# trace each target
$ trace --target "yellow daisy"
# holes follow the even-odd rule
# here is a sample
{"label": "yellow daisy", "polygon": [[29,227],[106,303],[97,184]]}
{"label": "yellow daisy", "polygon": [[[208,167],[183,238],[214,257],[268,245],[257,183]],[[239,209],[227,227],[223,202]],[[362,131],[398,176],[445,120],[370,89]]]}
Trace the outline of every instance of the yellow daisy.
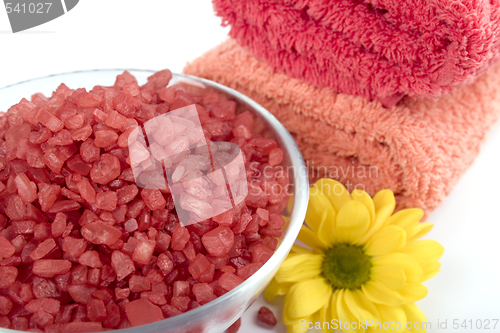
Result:
{"label": "yellow daisy", "polygon": [[266,299],[271,300],[277,295],[285,295],[283,318],[289,332],[304,332],[313,327],[329,332],[340,329],[344,332],[425,332],[426,317],[414,303],[427,295],[427,289],[422,283],[438,273],[440,265],[438,261],[444,250],[438,242],[431,240],[416,240],[429,232],[433,226],[429,223],[419,223],[424,213],[419,209],[406,209],[393,214],[395,207],[394,194],[389,190],[381,190],[372,198],[364,191],[354,190],[350,195],[343,185],[331,179],[320,179],[310,189],[310,199],[304,225],[297,238],[311,249],[295,245],[265,292]]}

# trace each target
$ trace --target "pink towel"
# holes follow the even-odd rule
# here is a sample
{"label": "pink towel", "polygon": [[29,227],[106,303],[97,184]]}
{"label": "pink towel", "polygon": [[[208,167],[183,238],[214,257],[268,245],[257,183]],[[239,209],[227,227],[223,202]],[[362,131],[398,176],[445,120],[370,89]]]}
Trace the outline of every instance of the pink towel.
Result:
{"label": "pink towel", "polygon": [[468,82],[484,71],[500,57],[500,0],[263,0],[213,0],[216,13],[223,18],[224,24],[232,25],[230,35],[261,59],[290,76],[318,86],[329,86],[338,92],[362,96],[370,100],[377,99],[390,108],[405,95],[416,96],[437,96],[449,91],[458,84]]}
{"label": "pink towel", "polygon": [[337,179],[346,184],[367,190],[371,195],[383,188],[390,188],[397,196],[398,208],[419,207],[428,213],[438,206],[475,158],[485,135],[500,115],[500,65],[496,65],[471,84],[459,87],[451,93],[435,99],[424,98],[414,99],[406,97],[396,106],[388,110],[383,108],[380,102],[369,102],[364,98],[335,93],[330,87],[318,88],[278,72],[240,47],[230,39],[185,67],[185,73],[210,79],[236,89],[258,102],[277,117],[293,135],[309,165],[312,180],[325,176]]}

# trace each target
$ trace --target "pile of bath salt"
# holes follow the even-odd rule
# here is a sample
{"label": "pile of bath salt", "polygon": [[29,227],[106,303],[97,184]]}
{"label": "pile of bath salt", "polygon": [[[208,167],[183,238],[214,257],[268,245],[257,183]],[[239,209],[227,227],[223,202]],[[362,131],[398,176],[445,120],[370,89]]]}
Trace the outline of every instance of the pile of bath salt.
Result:
{"label": "pile of bath salt", "polygon": [[[91,90],[69,88],[62,83],[50,98],[38,93],[13,106],[0,117],[0,327],[37,332],[85,332],[125,328],[149,323],[177,315],[209,302],[233,289],[258,270],[274,253],[285,222],[280,213],[286,206],[288,195],[285,190],[289,181],[286,173],[279,167],[284,154],[275,141],[254,133],[254,120],[250,112],[224,95],[210,90],[191,89],[185,83],[167,86],[172,76],[167,69],[150,76],[142,87],[130,73],[125,72],[117,77],[113,87],[96,86]],[[195,103],[206,142],[232,142],[239,146],[243,155],[248,183],[248,195],[243,203],[218,216],[185,226],[179,221],[170,189],[151,189],[138,187],[130,164],[128,138],[134,129],[153,118]]]}

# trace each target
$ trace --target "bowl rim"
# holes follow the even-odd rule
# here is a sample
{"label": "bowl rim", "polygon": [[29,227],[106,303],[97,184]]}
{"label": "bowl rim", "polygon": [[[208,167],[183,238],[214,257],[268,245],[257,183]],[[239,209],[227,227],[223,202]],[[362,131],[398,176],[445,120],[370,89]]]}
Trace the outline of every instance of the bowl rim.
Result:
{"label": "bowl rim", "polygon": [[[255,284],[258,278],[257,272],[264,274],[272,270],[280,261],[286,257],[296,239],[304,220],[307,208],[309,196],[309,183],[307,169],[302,155],[295,141],[287,130],[275,116],[262,106],[247,96],[233,89],[216,82],[206,79],[181,73],[172,72],[173,79],[178,78],[196,81],[219,90],[244,102],[262,116],[272,127],[283,143],[283,148],[287,150],[294,176],[294,205],[290,217],[289,227],[286,231],[281,243],[268,261],[254,274],[234,289],[206,304],[178,315],[152,323],[135,327],[113,330],[120,333],[136,333],[140,330],[154,331],[162,328],[166,325],[176,325],[218,306],[222,303],[239,296],[249,286]],[[124,68],[103,68],[101,69],[88,69],[57,73],[17,82],[0,88],[0,92],[5,89],[31,82],[59,76],[85,74],[96,72],[106,72],[129,71],[133,76],[135,71],[144,74],[153,74],[159,70]],[[9,329],[8,331],[17,332]]]}

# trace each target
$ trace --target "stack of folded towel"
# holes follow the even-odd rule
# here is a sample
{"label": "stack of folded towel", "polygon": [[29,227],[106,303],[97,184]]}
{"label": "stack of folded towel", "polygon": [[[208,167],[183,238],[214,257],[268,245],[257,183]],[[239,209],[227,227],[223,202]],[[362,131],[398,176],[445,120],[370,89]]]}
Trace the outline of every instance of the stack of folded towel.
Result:
{"label": "stack of folded towel", "polygon": [[276,116],[293,135],[307,161],[312,178],[331,177],[353,186],[361,186],[371,194],[382,188],[392,189],[397,196],[398,208],[419,207],[428,213],[438,206],[474,159],[485,136],[500,114],[500,66],[496,64],[500,49],[500,3],[496,1],[436,1],[424,5],[416,1],[400,1],[238,0],[214,0],[215,9],[232,28],[231,35],[234,39],[223,43],[185,67],[185,73],[214,80],[242,92],[262,105]]}

